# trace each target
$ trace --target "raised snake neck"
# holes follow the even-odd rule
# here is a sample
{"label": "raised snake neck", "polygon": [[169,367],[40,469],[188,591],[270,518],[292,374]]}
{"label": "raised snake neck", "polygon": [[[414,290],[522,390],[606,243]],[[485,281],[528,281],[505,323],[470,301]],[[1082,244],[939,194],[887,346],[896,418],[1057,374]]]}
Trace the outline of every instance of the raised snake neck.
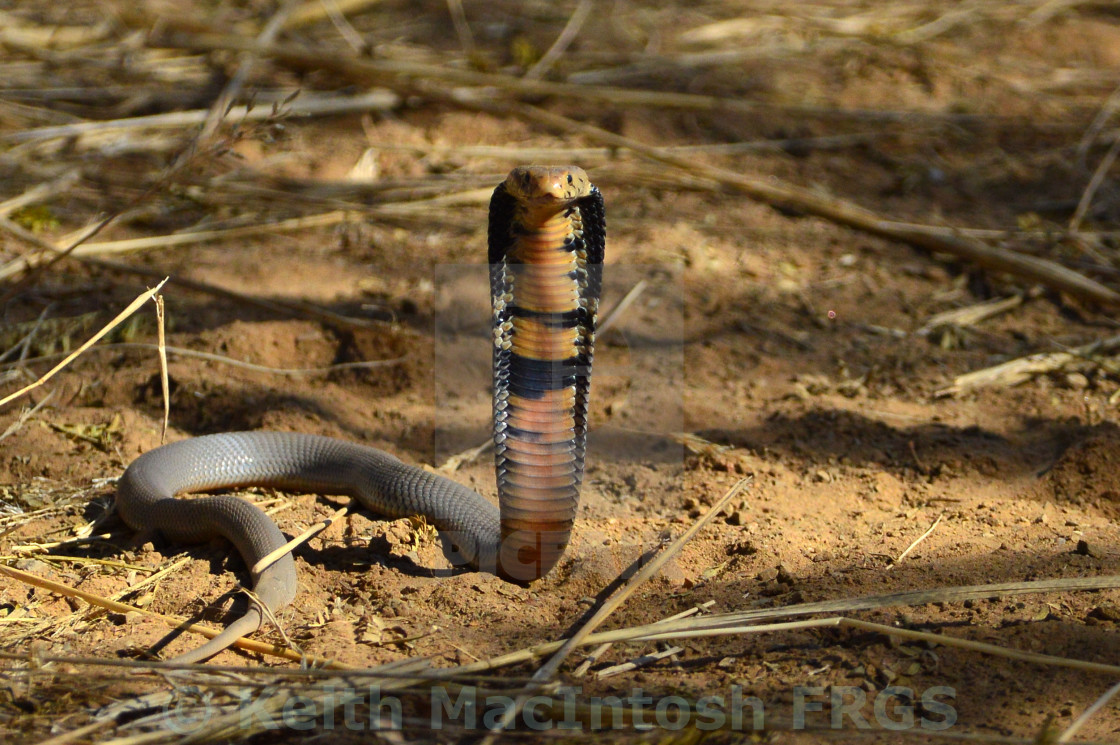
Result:
{"label": "raised snake neck", "polygon": [[[209,435],[173,443],[145,453],[130,465],[118,483],[117,512],[135,530],[157,530],[171,542],[198,543],[220,535],[229,540],[249,567],[285,544],[285,538],[267,514],[241,498],[225,495],[186,500],[174,498],[177,493],[254,485],[352,496],[373,511],[391,517],[422,515],[438,528],[450,559],[521,583],[540,578],[556,564],[567,546],[576,512],[584,468],[590,376],[605,238],[604,200],[580,167],[516,167],[492,194],[489,221],[489,253],[493,327],[495,465],[500,509],[472,490],[373,448],[322,436],[276,432],[244,432]],[[202,661],[259,628],[266,608],[273,613],[295,599],[297,580],[293,558],[288,554],[252,577],[253,599],[247,612],[204,645],[174,660],[185,663]]]}

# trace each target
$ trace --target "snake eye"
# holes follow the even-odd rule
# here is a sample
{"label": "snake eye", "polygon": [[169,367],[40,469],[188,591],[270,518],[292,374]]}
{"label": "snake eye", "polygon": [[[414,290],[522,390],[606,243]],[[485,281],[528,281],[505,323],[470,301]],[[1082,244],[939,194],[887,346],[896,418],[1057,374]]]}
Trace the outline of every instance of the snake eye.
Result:
{"label": "snake eye", "polygon": [[573,183],[573,178],[570,172],[567,176],[567,181],[569,185]]}

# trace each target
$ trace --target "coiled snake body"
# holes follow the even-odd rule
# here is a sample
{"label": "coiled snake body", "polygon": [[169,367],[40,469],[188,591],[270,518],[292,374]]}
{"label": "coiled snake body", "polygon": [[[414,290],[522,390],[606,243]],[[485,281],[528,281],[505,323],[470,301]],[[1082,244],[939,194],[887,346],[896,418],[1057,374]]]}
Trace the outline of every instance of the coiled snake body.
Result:
{"label": "coiled snake body", "polygon": [[[243,500],[229,495],[186,500],[175,499],[179,492],[259,485],[302,491],[352,495],[372,511],[391,517],[423,515],[439,529],[445,548],[454,560],[520,583],[543,577],[557,562],[567,545],[576,512],[584,467],[590,375],[605,242],[603,199],[581,168],[524,166],[514,169],[492,195],[489,222],[489,254],[493,320],[493,350],[495,464],[500,508],[458,483],[407,464],[378,449],[321,436],[275,432],[243,432],[210,435],[173,443],[143,454],[128,467],[118,485],[117,509],[124,521],[136,530],[156,530],[172,542],[202,542],[220,534],[230,541],[249,567],[285,544],[285,537],[265,512]],[[298,579],[289,553],[251,578],[255,597],[246,613],[203,646],[176,659],[177,663],[205,660],[261,626],[265,608],[273,612],[294,600]]]}

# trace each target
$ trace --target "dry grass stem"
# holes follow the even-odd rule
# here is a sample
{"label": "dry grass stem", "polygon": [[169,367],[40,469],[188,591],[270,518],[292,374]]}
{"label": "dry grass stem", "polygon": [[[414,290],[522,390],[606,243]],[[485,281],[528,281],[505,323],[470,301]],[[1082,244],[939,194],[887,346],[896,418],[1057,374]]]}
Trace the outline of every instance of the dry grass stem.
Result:
{"label": "dry grass stem", "polygon": [[447,0],[447,5],[453,25],[463,51],[468,60],[477,59],[477,50],[473,35],[460,0]]}
{"label": "dry grass stem", "polygon": [[573,678],[581,678],[587,673],[591,666],[597,662],[614,645],[610,643],[603,643],[594,649],[585,659],[582,663],[573,670],[571,674]]}
{"label": "dry grass stem", "polygon": [[[389,327],[402,334],[407,331],[381,321],[345,316],[317,305],[305,302],[262,298],[178,275],[174,281],[176,286],[184,288],[270,311],[282,316],[306,318],[318,321],[329,327],[346,331],[377,328],[382,329]],[[80,260],[115,271],[147,277],[167,276],[163,272],[90,257]],[[264,372],[275,372],[283,369],[259,367]],[[367,363],[349,363],[358,366],[365,366]],[[219,359],[215,360],[233,364],[227,359]],[[180,350],[179,354],[186,354],[185,350]],[[319,372],[314,368],[309,372]],[[392,364],[399,360],[385,363]],[[251,363],[240,363],[244,366]],[[379,363],[368,363],[373,366]]]}
{"label": "dry grass stem", "polygon": [[684,647],[672,646],[662,651],[644,655],[631,661],[603,669],[597,673],[597,678],[600,680],[637,669],[642,667],[676,655],[684,651]]}
{"label": "dry grass stem", "polygon": [[[149,586],[154,584],[171,575],[190,564],[192,558],[188,557],[183,557],[174,563],[159,570],[140,581],[108,597],[110,601],[120,601],[129,596]],[[144,569],[150,572],[150,567]]]}
{"label": "dry grass stem", "polygon": [[41,25],[26,21],[17,15],[0,11],[0,44],[14,48],[43,51],[68,49],[90,45],[106,39],[111,33],[111,24],[60,26],[56,25]]}
{"label": "dry grass stem", "polygon": [[22,410],[14,422],[11,423],[0,435],[0,442],[19,431],[26,422],[54,398],[55,391],[51,391],[39,401],[32,406]]}
{"label": "dry grass stem", "polygon": [[[45,249],[46,253],[37,255],[38,260],[30,263],[21,258],[11,262],[0,269],[0,282],[15,274],[26,272],[21,282],[17,283],[0,297],[0,304],[4,304],[13,298],[26,286],[64,259],[70,257],[84,242],[98,233],[116,219],[120,215],[114,215],[91,224],[82,230],[63,248],[52,243],[5,217],[0,217],[0,228],[28,243]],[[6,272],[9,266],[18,267],[14,272]]]}
{"label": "dry grass stem", "polygon": [[82,172],[78,169],[72,169],[52,181],[38,185],[17,196],[0,202],[0,217],[6,217],[15,211],[31,205],[41,203],[61,193],[66,193],[79,179]]}
{"label": "dry grass stem", "polygon": [[[837,617],[743,626],[724,623],[727,617],[743,614],[716,614],[697,619],[666,620],[644,626],[597,633],[584,638],[582,644],[602,644],[609,640],[649,641],[735,634],[767,633],[818,628],[845,627],[926,643],[950,647],[1032,663],[1110,675],[1120,674],[1120,667],[1010,649],[996,645],[847,618]],[[1095,589],[1117,585],[1119,577],[1107,577],[940,589],[926,592],[924,602],[939,602],[938,598],[959,598],[984,593],[993,598],[1022,591],[1062,591],[1068,589]],[[419,661],[411,660],[396,668],[396,676],[383,679],[385,690],[401,690],[405,686],[433,682],[499,666],[486,661],[444,670],[410,668]],[[884,607],[907,594],[828,602],[833,605],[846,603],[851,607]],[[501,665],[532,659],[546,648],[558,649],[567,642],[555,642],[506,656]],[[254,705],[271,707],[282,705],[295,690],[280,688],[275,696],[259,698]],[[818,603],[748,612],[757,616],[778,616],[809,607],[827,605]],[[152,669],[152,663],[129,663],[117,660],[85,660],[92,664]],[[228,668],[228,670],[256,674],[279,675],[298,673],[321,674],[314,671],[274,671],[259,669]],[[245,713],[235,705],[224,717],[244,717]],[[221,730],[208,725],[206,732],[213,735]],[[224,728],[230,723],[221,718],[219,725]],[[356,671],[366,675],[380,671]],[[79,662],[66,658],[58,658],[58,661]],[[296,689],[311,694],[312,689]]]}
{"label": "dry grass stem", "polygon": [[605,313],[602,321],[598,326],[596,330],[598,334],[603,334],[616,323],[630,306],[645,290],[647,286],[646,280],[642,279],[637,282],[627,293],[609,312]]}
{"label": "dry grass stem", "polygon": [[553,653],[550,659],[535,672],[529,682],[518,695],[513,706],[507,708],[498,727],[483,740],[483,745],[489,745],[497,738],[497,733],[509,725],[519,714],[532,693],[553,679],[561,665],[578,646],[586,643],[589,636],[643,584],[657,574],[668,560],[673,557],[706,525],[740,494],[752,480],[748,477],[737,482],[683,533],[629,579],[623,587],[606,600],[586,622]]}
{"label": "dry grass stem", "polygon": [[[216,135],[219,127],[240,94],[246,80],[257,61],[256,56],[247,51],[242,56],[237,68],[211,106],[201,129],[192,142],[192,146],[181,153],[177,163],[186,163],[192,158],[194,153],[204,148]],[[290,14],[299,0],[282,0],[277,10],[270,18],[256,38],[257,43],[266,44],[272,42],[277,37]]]}
{"label": "dry grass stem", "polygon": [[[147,40],[152,47],[189,50],[196,52],[251,52],[297,70],[327,70],[362,85],[379,85],[395,89],[406,96],[419,91],[434,98],[443,98],[468,106],[490,100],[490,91],[497,90],[508,96],[533,98],[548,96],[616,107],[640,107],[748,114],[764,111],[777,111],[838,119],[907,122],[973,120],[975,115],[959,115],[954,112],[853,110],[808,105],[768,103],[700,94],[543,81],[428,63],[394,59],[363,59],[338,54],[334,49],[288,43],[259,44],[243,37],[218,33],[190,33],[171,31],[150,36]],[[450,91],[440,85],[465,86]]]}
{"label": "dry grass stem", "polygon": [[100,731],[116,724],[114,720],[109,719],[107,720],[96,720],[80,727],[59,734],[40,741],[35,745],[67,745],[75,741],[84,739]]}
{"label": "dry grass stem", "polygon": [[[323,375],[342,370],[355,369],[371,369],[399,364],[405,360],[404,356],[390,359],[341,363],[315,368],[278,368],[256,364],[222,355],[168,345],[164,350],[170,355],[203,360],[270,375],[295,376]],[[101,345],[91,348],[88,352],[101,352],[127,350],[133,349],[158,351],[158,344],[134,342],[121,342]],[[0,369],[38,362],[48,362],[65,357],[66,353],[28,358],[19,362],[6,363],[0,364]]]}
{"label": "dry grass stem", "polygon": [[[0,573],[22,582],[68,597],[78,598],[96,606],[121,614],[136,613],[160,620],[175,630],[199,634],[211,639],[221,633],[221,629],[216,629],[189,622],[184,619],[157,613],[145,609],[115,601],[56,582],[4,565],[0,565]],[[240,638],[233,645],[247,651],[284,658],[293,661],[333,668],[349,669],[349,667],[328,659],[301,655],[276,645]]]}
{"label": "dry grass stem", "polygon": [[157,343],[158,356],[160,369],[161,395],[163,403],[163,415],[161,427],[161,444],[165,443],[170,414],[170,388],[167,361],[164,300],[162,295],[156,295]]}
{"label": "dry grass stem", "polygon": [[1102,106],[1078,143],[1076,151],[1079,167],[1083,167],[1090,149],[1100,136],[1105,127],[1120,108],[1120,86],[1117,86]]}
{"label": "dry grass stem", "polygon": [[1055,262],[986,245],[968,238],[946,236],[941,229],[930,231],[919,225],[895,223],[869,210],[843,200],[821,195],[771,178],[761,179],[706,165],[662,151],[635,140],[534,107],[514,106],[510,110],[527,119],[561,130],[579,133],[606,144],[631,149],[652,160],[674,166],[698,177],[716,181],[726,187],[771,206],[807,213],[866,232],[933,251],[945,252],[990,270],[1001,271],[1060,290],[1076,297],[1111,306],[1120,305],[1120,293]]}
{"label": "dry grass stem", "polygon": [[470,448],[450,457],[441,465],[436,470],[442,473],[453,473],[459,470],[462,466],[473,462],[494,447],[494,443],[492,437],[477,446]]}
{"label": "dry grass stem", "polygon": [[888,568],[892,568],[903,561],[914,549],[933,533],[936,528],[940,525],[944,517],[944,513],[938,515],[936,521],[919,537],[906,548],[894,561]]}
{"label": "dry grass stem", "polygon": [[[687,618],[674,621],[660,621],[646,625],[589,634],[581,643],[585,645],[641,640],[679,638],[671,634],[699,629],[709,631],[719,628],[727,629],[786,617],[827,613],[834,614],[901,606],[910,606],[1016,596],[1024,594],[1099,590],[1120,588],[1120,575],[937,588],[880,595],[811,602],[789,606],[714,614],[698,619]],[[475,673],[530,661],[555,652],[566,644],[568,639],[537,644],[520,650],[456,668],[458,674]]]}
{"label": "dry grass stem", "polygon": [[985,320],[1013,309],[1021,305],[1024,299],[1023,294],[1018,294],[1005,298],[999,298],[961,308],[956,308],[936,314],[928,319],[916,333],[920,335],[927,335],[937,329],[947,326],[962,328],[974,326]]}
{"label": "dry grass stem", "polygon": [[594,0],[580,0],[568,21],[555,41],[534,65],[522,75],[524,79],[539,79],[550,70],[555,63],[564,53],[578,35],[580,30],[594,8]]}
{"label": "dry grass stem", "polygon": [[[663,621],[643,627],[599,633],[585,639],[584,644],[597,643],[602,637],[626,635],[630,640],[651,640],[733,634],[767,633],[818,628],[845,627],[916,641],[946,646],[1038,664],[1058,666],[1087,672],[1116,675],[1120,667],[1098,663],[1090,663],[1047,655],[1021,652],[990,644],[840,617],[746,626],[720,625],[718,615],[694,619],[689,628],[666,629],[683,625]],[[428,683],[464,674],[468,668],[477,668],[476,664],[446,670],[425,669],[414,672],[415,668],[399,666],[394,677],[384,679],[383,687],[387,690],[401,690],[403,686]],[[278,689],[275,697],[258,699],[255,705],[270,707],[282,705],[295,690],[314,695],[326,689],[330,681],[324,681],[324,685],[314,689]],[[245,673],[274,675],[300,672],[318,674],[313,671],[289,671],[285,673],[256,669],[244,669]],[[961,595],[963,591],[978,588],[945,588],[939,595]],[[221,717],[244,716],[244,712],[235,706]],[[1043,583],[1022,583],[1036,587],[1053,586],[1064,581],[1050,581]],[[95,664],[122,664],[122,661],[89,661]],[[206,731],[212,736],[221,730],[208,726]],[[151,668],[150,664],[136,663],[136,669]],[[788,609],[768,609],[774,614]],[[372,670],[361,673],[365,675],[379,672]],[[1073,582],[1087,587],[1085,582]],[[342,702],[335,701],[334,705],[341,706]],[[221,726],[229,724],[223,720]],[[407,661],[414,665],[417,661]],[[987,586],[991,588],[1006,586]]]}
{"label": "dry grass stem", "polygon": [[323,530],[329,527],[348,513],[348,507],[344,507],[337,510],[330,516],[311,526],[298,536],[265,556],[250,568],[250,574],[256,576],[281,558],[295,549]]}
{"label": "dry grass stem", "polygon": [[1120,335],[1074,348],[1070,351],[1051,353],[1041,353],[1014,359],[991,367],[957,376],[951,385],[936,391],[935,397],[954,396],[981,388],[997,386],[1009,387],[1021,384],[1037,376],[1057,372],[1094,355],[1113,353],[1120,349]]}
{"label": "dry grass stem", "polygon": [[119,539],[127,537],[121,534],[104,533],[95,535],[81,536],[57,541],[45,542],[36,542],[11,546],[11,551],[15,554],[20,555],[40,553],[52,549],[64,546]]}
{"label": "dry grass stem", "polygon": [[[35,142],[61,138],[81,138],[96,134],[117,133],[140,129],[183,129],[205,123],[210,113],[209,109],[175,112],[103,121],[93,121],[21,130],[0,135],[0,142],[17,143]],[[400,105],[400,97],[387,90],[373,90],[354,96],[336,95],[302,96],[284,105],[283,114],[288,117],[310,117],[392,110]],[[239,122],[261,122],[276,118],[277,112],[267,105],[257,105],[256,107],[236,106],[229,108],[225,115],[227,119]]]}
{"label": "dry grass stem", "polygon": [[[379,150],[411,152],[434,156],[453,155],[466,158],[498,158],[512,162],[562,162],[615,161],[632,157],[629,152],[609,147],[543,147],[496,145],[446,145],[437,143],[407,144],[376,142],[371,145]],[[662,146],[656,149],[671,153],[723,155],[768,152],[782,152],[794,149],[821,150],[843,149],[871,142],[889,136],[882,131],[839,135],[828,135],[816,137],[787,138],[736,142]],[[612,174],[605,173],[595,181],[612,180]],[[999,233],[1001,237],[1007,234],[1002,231],[989,231]]]}
{"label": "dry grass stem", "polygon": [[1112,686],[1103,694],[1062,732],[1055,741],[1057,743],[1066,743],[1070,742],[1079,730],[1099,711],[1120,692],[1120,682]]}
{"label": "dry grass stem", "polygon": [[922,632],[848,618],[837,619],[837,625],[880,633],[888,636],[968,650],[988,655],[1046,666],[1050,666],[1104,675],[1116,676],[1120,674],[1120,666],[1079,660],[1052,655],[1016,650],[989,643],[972,641],[935,633]]}
{"label": "dry grass stem", "polygon": [[[614,644],[608,642],[600,645],[588,655],[588,656],[572,673],[572,677],[577,678],[581,677],[586,674],[590,667],[602,657]],[[660,620],[660,622],[665,622],[678,620],[692,616],[714,605],[715,600],[709,600],[702,604]]]}
{"label": "dry grass stem", "polygon": [[[37,557],[42,561],[48,563],[70,563],[82,565],[93,565],[107,567],[113,569],[121,569],[142,572],[149,572],[153,571],[151,567],[110,559],[103,559],[95,557],[73,556],[50,554]],[[11,559],[15,557],[1,557],[5,559]]]}
{"label": "dry grass stem", "polygon": [[99,331],[91,337],[73,352],[68,355],[57,365],[34,382],[0,400],[0,407],[38,388],[67,366],[85,351],[136,311],[139,307],[157,294],[167,280],[165,277],[156,287],[145,292],[139,296]]}
{"label": "dry grass stem", "polygon": [[718,626],[651,633],[628,637],[627,641],[662,641],[713,636],[764,633],[834,627],[847,627],[904,639],[972,651],[987,655],[1047,666],[1058,667],[1097,674],[1115,676],[1120,675],[1120,666],[1103,663],[1097,663],[1032,652],[1026,652],[984,642],[980,642],[928,632],[923,632],[844,617],[829,617],[809,620],[740,626]]}
{"label": "dry grass stem", "polygon": [[319,4],[326,12],[332,24],[342,37],[357,54],[365,54],[368,50],[368,44],[347,19],[336,0],[319,0]]}
{"label": "dry grass stem", "polygon": [[[336,225],[350,218],[349,212],[334,211],[328,213],[280,221],[227,229],[191,231],[166,235],[85,244],[74,248],[71,254],[75,257],[85,257],[118,254],[153,248],[165,249],[173,246],[188,245],[220,240],[229,240],[266,233],[296,231]],[[0,268],[0,281],[39,265],[49,254],[33,254],[15,260]],[[54,252],[62,251],[57,247],[51,247]]]}
{"label": "dry grass stem", "polygon": [[[270,300],[180,276],[175,279],[176,285],[200,292],[268,310],[282,315],[308,318],[319,321],[330,327],[344,330],[382,328],[387,325],[383,322],[348,317],[309,303],[276,299]],[[153,269],[125,264],[95,257],[79,255],[75,258],[91,265],[122,273],[157,279],[166,278],[168,273]],[[26,269],[39,270],[47,265],[18,259],[0,270],[0,280]],[[30,241],[51,251],[59,251],[57,247],[31,234],[24,236],[25,230],[4,218],[0,218],[0,227],[14,230]],[[333,224],[344,219],[346,213],[340,212],[317,216],[325,224]],[[59,252],[54,260],[67,257],[69,253]],[[315,217],[309,221],[315,224]],[[7,294],[13,295],[16,289]]]}
{"label": "dry grass stem", "polygon": [[1069,231],[1074,234],[1079,231],[1081,224],[1091,205],[1093,199],[1120,152],[1120,139],[1114,140],[1092,176],[1090,181],[1080,199],[1069,224]]}
{"label": "dry grass stem", "polygon": [[332,0],[329,7],[317,0],[306,0],[301,5],[290,13],[283,25],[283,30],[291,30],[311,26],[318,23],[324,18],[329,18],[332,12],[348,15],[357,15],[380,4],[384,0]]}
{"label": "dry grass stem", "polygon": [[904,45],[914,45],[928,41],[949,31],[954,28],[972,20],[977,13],[977,8],[971,7],[966,3],[963,7],[952,10],[932,21],[913,28],[894,33],[893,40]]}
{"label": "dry grass stem", "polygon": [[[352,220],[356,217],[355,211],[347,209],[265,223],[222,229],[188,231],[158,236],[79,244],[81,239],[75,240],[73,248],[64,250],[36,236],[32,236],[14,223],[6,224],[0,217],[0,225],[45,248],[46,252],[20,257],[0,267],[0,281],[39,266],[47,259],[58,260],[60,252],[78,258],[128,253],[148,249],[190,245],[215,241],[226,241],[263,234],[304,231],[316,228],[329,227]],[[387,203],[366,207],[354,204],[354,208],[373,215],[394,216],[418,216],[448,208],[487,203],[493,189],[470,190],[399,203]]]}

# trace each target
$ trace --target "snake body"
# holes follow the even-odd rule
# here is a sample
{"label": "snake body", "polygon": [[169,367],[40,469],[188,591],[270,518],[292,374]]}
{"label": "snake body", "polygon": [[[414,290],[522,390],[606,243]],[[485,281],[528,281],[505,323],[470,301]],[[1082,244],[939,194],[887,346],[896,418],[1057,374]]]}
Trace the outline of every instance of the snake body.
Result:
{"label": "snake body", "polygon": [[[239,498],[226,495],[185,500],[174,497],[182,492],[260,485],[299,491],[350,495],[372,511],[391,517],[422,515],[438,528],[448,555],[455,561],[521,583],[542,577],[557,563],[568,543],[576,512],[584,468],[590,377],[605,239],[604,200],[580,167],[515,167],[492,194],[489,221],[489,257],[493,319],[494,439],[499,508],[461,484],[413,466],[375,448],[326,437],[283,432],[243,432],[208,435],[166,445],[141,455],[127,468],[118,485],[117,509],[123,520],[136,530],[155,530],[174,543],[197,543],[220,535],[229,540],[249,567],[285,544],[284,535],[262,510]],[[288,554],[250,578],[255,597],[245,614],[204,645],[175,659],[187,663],[204,660],[258,629],[265,615],[292,602],[298,589],[294,561]]]}

